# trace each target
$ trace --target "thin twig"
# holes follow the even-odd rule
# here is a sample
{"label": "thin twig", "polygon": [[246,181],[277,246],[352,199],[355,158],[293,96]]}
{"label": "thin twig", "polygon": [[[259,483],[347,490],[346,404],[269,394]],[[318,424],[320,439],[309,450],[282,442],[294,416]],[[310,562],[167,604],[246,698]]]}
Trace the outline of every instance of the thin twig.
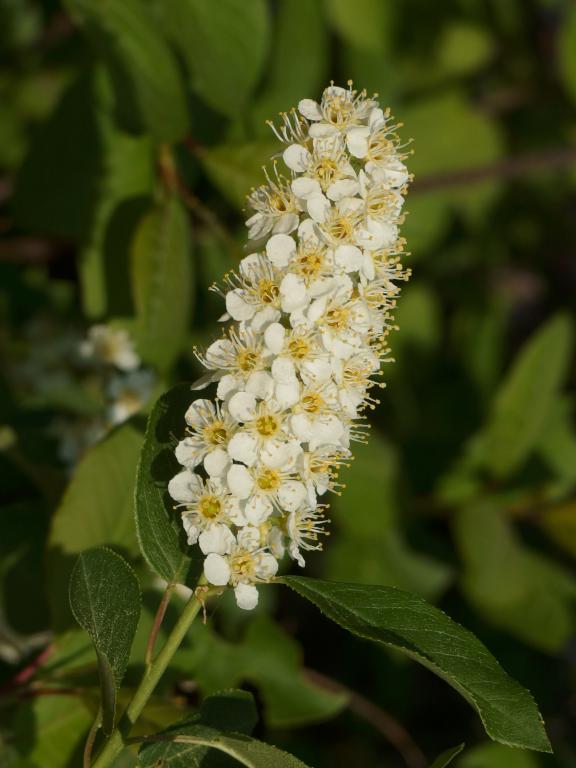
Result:
{"label": "thin twig", "polygon": [[56,647],[51,643],[44,648],[28,665],[23,668],[13,677],[0,687],[0,696],[4,695],[23,685],[31,679],[52,654]]}
{"label": "thin twig", "polygon": [[99,708],[97,715],[88,733],[84,748],[83,757],[83,768],[91,768],[93,750],[97,734],[101,726],[102,716],[101,708]]}
{"label": "thin twig", "polygon": [[174,584],[168,584],[162,598],[156,613],[153,625],[147,643],[145,655],[145,662],[147,669],[152,663],[154,650],[158,635],[175,586]]}
{"label": "thin twig", "polygon": [[512,178],[525,176],[537,171],[545,170],[562,169],[576,163],[576,147],[565,147],[520,155],[511,157],[492,164],[453,172],[436,174],[415,180],[411,187],[411,193],[423,193],[432,192],[458,185],[466,185],[480,183],[487,180]]}
{"label": "thin twig", "polygon": [[349,709],[374,727],[398,752],[402,757],[408,768],[425,768],[428,763],[425,756],[404,726],[388,713],[378,706],[361,695],[339,682],[313,669],[305,668],[304,673],[308,680],[325,690],[346,695]]}

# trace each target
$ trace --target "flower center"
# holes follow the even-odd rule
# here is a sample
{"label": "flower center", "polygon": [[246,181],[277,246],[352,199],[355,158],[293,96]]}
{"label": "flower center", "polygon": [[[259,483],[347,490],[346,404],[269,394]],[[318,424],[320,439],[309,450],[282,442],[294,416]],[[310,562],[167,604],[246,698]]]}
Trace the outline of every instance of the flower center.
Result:
{"label": "flower center", "polygon": [[215,495],[206,495],[201,498],[198,506],[200,514],[207,519],[214,519],[220,514],[222,506],[221,502]]}
{"label": "flower center", "polygon": [[253,350],[249,349],[245,349],[238,352],[237,357],[237,363],[240,370],[245,371],[250,371],[257,365],[259,357],[257,353]]}
{"label": "flower center", "polygon": [[349,310],[344,307],[337,307],[327,311],[326,316],[326,322],[329,327],[339,330],[343,330],[349,326]]}
{"label": "flower center", "polygon": [[354,226],[351,219],[343,216],[340,216],[333,219],[327,226],[327,234],[336,240],[346,240],[350,238],[353,233]]}
{"label": "flower center", "polygon": [[280,486],[280,475],[276,470],[270,469],[266,469],[256,477],[256,482],[259,488],[264,491],[274,491]]}
{"label": "flower center", "polygon": [[329,99],[324,109],[324,116],[327,121],[335,125],[344,125],[349,122],[353,114],[354,108],[352,102],[339,96],[335,96]]}
{"label": "flower center", "polygon": [[251,577],[254,573],[254,561],[252,555],[249,553],[243,553],[231,559],[230,564],[235,575],[239,577]]}
{"label": "flower center", "polygon": [[324,401],[321,395],[317,393],[311,393],[304,396],[301,401],[301,404],[304,410],[309,413],[318,413],[322,408]]}
{"label": "flower center", "polygon": [[272,304],[276,302],[279,296],[279,289],[276,283],[267,279],[261,279],[258,285],[257,291],[261,302],[265,304]]}
{"label": "flower center", "polygon": [[318,180],[324,189],[328,187],[335,179],[338,175],[338,165],[332,158],[324,157],[317,161],[312,168],[312,173]]}
{"label": "flower center", "polygon": [[256,431],[263,437],[270,437],[278,431],[279,427],[279,421],[273,414],[266,414],[256,419]]}
{"label": "flower center", "polygon": [[270,208],[280,214],[285,213],[289,210],[288,204],[285,198],[278,194],[273,194],[270,198]]}
{"label": "flower center", "polygon": [[310,350],[310,346],[308,341],[302,337],[297,337],[290,340],[288,344],[288,350],[291,357],[295,359],[300,360],[304,359],[308,354]]}
{"label": "flower center", "polygon": [[318,249],[317,249],[300,252],[296,261],[296,266],[299,272],[308,278],[314,278],[320,271],[323,264],[323,253]]}
{"label": "flower center", "polygon": [[213,445],[219,445],[225,443],[228,437],[228,430],[222,421],[216,420],[204,428],[203,432],[206,442],[207,442]]}
{"label": "flower center", "polygon": [[368,149],[368,159],[377,162],[381,162],[391,156],[394,151],[394,145],[391,140],[387,138],[383,132],[378,132],[370,138]]}

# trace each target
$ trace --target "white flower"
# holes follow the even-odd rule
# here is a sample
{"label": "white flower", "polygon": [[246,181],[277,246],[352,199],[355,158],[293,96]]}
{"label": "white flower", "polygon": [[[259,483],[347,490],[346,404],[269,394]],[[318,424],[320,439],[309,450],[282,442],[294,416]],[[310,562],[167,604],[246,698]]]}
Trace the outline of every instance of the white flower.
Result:
{"label": "white flower", "polygon": [[128,332],[124,329],[101,325],[93,325],[88,332],[88,338],[80,345],[80,352],[83,357],[112,365],[123,371],[132,371],[140,366],[140,359],[136,352],[131,338]]}
{"label": "white flower", "polygon": [[149,369],[140,369],[121,374],[115,374],[111,379],[108,385],[108,395],[111,401],[108,410],[109,422],[114,425],[122,423],[139,411],[149,400],[155,384],[155,374]]}
{"label": "white flower", "polygon": [[248,196],[254,213],[247,221],[249,240],[263,240],[215,290],[223,295],[227,311],[221,320],[230,324],[222,337],[196,356],[217,384],[215,400],[196,400],[186,413],[187,434],[176,447],[176,457],[184,469],[169,483],[169,493],[177,504],[190,543],[197,543],[205,556],[204,572],[209,584],[233,587],[239,608],[251,610],[258,604],[257,584],[271,580],[286,553],[304,567],[303,551],[318,550],[328,522],[318,498],[339,490],[338,471],[351,460],[350,440],[365,441],[364,409],[376,407],[381,364],[390,361],[386,344],[400,283],[410,276],[398,261],[405,245],[398,233],[408,177],[395,127],[375,100],[348,87],[329,86],[318,103],[305,98],[272,129],[284,146],[282,158],[292,177],[283,177],[276,165],[264,184]]}

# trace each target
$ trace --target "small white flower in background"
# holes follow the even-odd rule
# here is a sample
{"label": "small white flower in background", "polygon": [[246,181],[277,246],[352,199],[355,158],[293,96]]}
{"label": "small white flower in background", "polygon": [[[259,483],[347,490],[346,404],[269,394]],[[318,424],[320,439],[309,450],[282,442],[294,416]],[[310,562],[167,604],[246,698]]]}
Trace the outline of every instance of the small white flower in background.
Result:
{"label": "small white flower in background", "polygon": [[285,553],[304,567],[303,551],[320,550],[328,521],[318,497],[339,490],[338,471],[351,461],[350,440],[366,441],[363,411],[379,403],[370,390],[377,385],[382,362],[390,362],[386,341],[399,288],[397,283],[410,277],[399,261],[405,244],[398,234],[409,176],[404,162],[406,155],[388,111],[349,84],[349,88],[327,87],[319,103],[305,98],[272,131],[285,146],[282,156],[288,172],[283,176],[276,162],[265,183],[247,197],[254,214],[247,220],[248,238],[260,246],[242,260],[236,273],[226,274],[223,288],[214,287],[225,299],[229,328],[198,358],[218,383],[215,401],[199,399],[186,412],[187,434],[176,447],[176,457],[184,469],[169,482],[169,493],[178,506],[189,543],[198,543],[205,557],[204,574],[209,584],[233,587],[239,608],[254,609],[258,601],[257,584],[272,580]]}
{"label": "small white flower in background", "polygon": [[118,370],[127,371],[134,370],[140,366],[140,359],[135,350],[132,340],[127,330],[100,324],[91,327],[88,332],[88,338],[80,345],[80,353],[86,359],[115,366]]}

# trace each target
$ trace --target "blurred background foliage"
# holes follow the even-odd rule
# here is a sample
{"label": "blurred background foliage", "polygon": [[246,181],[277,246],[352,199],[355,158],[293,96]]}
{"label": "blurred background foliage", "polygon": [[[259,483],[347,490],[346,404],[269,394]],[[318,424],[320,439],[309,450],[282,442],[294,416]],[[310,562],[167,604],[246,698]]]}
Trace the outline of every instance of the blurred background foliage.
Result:
{"label": "blurred background foliage", "polygon": [[[546,758],[485,742],[475,715],[453,692],[421,668],[348,637],[290,594],[267,588],[257,617],[248,619],[222,600],[206,625],[196,626],[145,714],[142,729],[163,727],[197,704],[200,695],[241,683],[255,693],[261,707],[260,735],[319,768],[340,765],[424,767],[433,755],[463,740],[469,747],[454,763],[459,768],[541,768],[576,765],[575,621],[576,461],[574,318],[576,287],[576,3],[565,0],[274,0],[65,0],[0,0],[0,554],[0,766],[66,768],[80,763],[81,746],[97,705],[95,662],[87,639],[70,620],[66,583],[77,552],[107,543],[132,561],[145,585],[145,606],[127,682],[135,680],[161,588],[140,561],[132,517],[132,491],[146,408],[170,384],[199,376],[192,348],[213,340],[222,306],[207,288],[242,257],[245,240],[242,209],[249,187],[263,182],[261,167],[278,148],[265,121],[307,97],[316,98],[329,79],[377,92],[405,125],[403,136],[414,139],[413,184],[405,230],[415,275],[399,301],[394,354],[368,446],[360,446],[343,495],[332,506],[333,530],[324,554],[309,559],[312,573],[328,578],[399,586],[431,599],[479,635],[509,671],[536,694],[557,754]],[[153,383],[129,420],[93,421],[107,409],[107,379],[77,359],[79,344],[94,323],[129,332]]]}

